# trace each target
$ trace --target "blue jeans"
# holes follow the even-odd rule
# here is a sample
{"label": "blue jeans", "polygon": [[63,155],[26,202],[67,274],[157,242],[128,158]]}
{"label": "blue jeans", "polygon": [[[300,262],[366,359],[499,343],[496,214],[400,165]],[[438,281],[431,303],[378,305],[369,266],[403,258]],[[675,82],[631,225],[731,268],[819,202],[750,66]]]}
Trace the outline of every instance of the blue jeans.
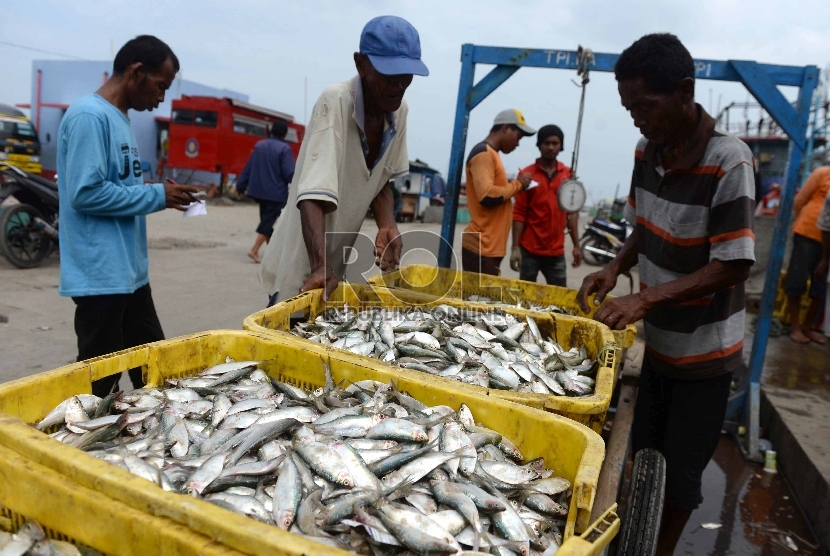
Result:
{"label": "blue jeans", "polygon": [[519,279],[535,283],[540,269],[546,280],[547,284],[566,287],[566,263],[564,255],[556,256],[534,256],[521,246],[522,260]]}

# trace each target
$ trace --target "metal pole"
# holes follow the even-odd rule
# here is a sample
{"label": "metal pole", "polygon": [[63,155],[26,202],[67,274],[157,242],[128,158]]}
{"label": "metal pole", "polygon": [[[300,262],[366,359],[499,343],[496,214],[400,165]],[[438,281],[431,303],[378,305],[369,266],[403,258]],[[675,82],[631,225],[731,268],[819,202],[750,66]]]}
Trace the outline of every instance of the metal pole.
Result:
{"label": "metal pole", "polygon": [[473,86],[475,65],[472,61],[474,46],[469,44],[462,45],[461,60],[462,64],[453,133],[450,160],[447,178],[446,202],[443,215],[438,257],[438,266],[450,269],[453,257],[453,252],[452,248],[455,229],[462,172],[463,168],[470,111],[468,99]]}
{"label": "metal pole", "polygon": [[36,88],[35,111],[35,127],[38,133],[40,133],[41,113],[41,97],[42,75],[42,70],[38,69],[36,76]]}
{"label": "metal pole", "polygon": [[758,449],[759,432],[760,382],[770,331],[773,309],[791,221],[795,193],[804,152],[804,141],[809,121],[810,105],[817,80],[817,71],[806,68],[796,104],[798,136],[791,136],[789,157],[785,175],[786,177],[778,209],[759,314],[750,359],[750,382],[744,416],[747,430],[746,445],[742,447],[747,458],[760,461],[760,453]]}
{"label": "metal pole", "polygon": [[806,179],[812,171],[812,164],[814,152],[814,141],[817,131],[818,122],[821,100],[821,95],[814,94],[814,99],[812,113],[812,121],[809,132],[805,157],[805,161],[801,170],[799,180],[799,184],[803,184]]}

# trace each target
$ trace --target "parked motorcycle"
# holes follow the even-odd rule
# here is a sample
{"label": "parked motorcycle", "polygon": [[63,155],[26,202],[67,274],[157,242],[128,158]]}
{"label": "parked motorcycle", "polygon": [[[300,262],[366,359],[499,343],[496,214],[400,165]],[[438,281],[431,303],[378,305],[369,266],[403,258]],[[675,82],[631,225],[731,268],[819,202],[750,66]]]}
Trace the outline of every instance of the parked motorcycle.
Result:
{"label": "parked motorcycle", "polygon": [[625,199],[617,199],[612,207],[610,219],[603,218],[598,216],[585,226],[585,231],[580,241],[580,249],[584,260],[588,265],[601,266],[611,261],[622,248],[626,240],[633,231],[633,226],[620,215]]}
{"label": "parked motorcycle", "polygon": [[59,200],[57,183],[37,175],[28,173],[14,166],[4,164],[0,164],[0,203],[13,196],[19,204],[9,204],[0,211],[0,251],[10,263],[19,268],[32,268],[40,265],[45,258],[58,247],[58,210]]}

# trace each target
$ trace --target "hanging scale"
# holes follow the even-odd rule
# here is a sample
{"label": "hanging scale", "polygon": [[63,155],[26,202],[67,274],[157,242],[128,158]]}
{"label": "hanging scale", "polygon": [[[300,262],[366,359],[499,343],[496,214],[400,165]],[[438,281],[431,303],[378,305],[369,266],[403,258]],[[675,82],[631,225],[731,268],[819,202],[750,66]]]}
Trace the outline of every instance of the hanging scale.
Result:
{"label": "hanging scale", "polygon": [[580,45],[577,52],[578,76],[582,77],[582,84],[578,86],[582,89],[578,117],[577,128],[575,136],[571,167],[571,176],[560,185],[557,194],[557,198],[560,209],[565,212],[573,213],[578,212],[584,207],[587,197],[584,185],[577,178],[577,171],[585,97],[586,86],[589,81],[589,64],[594,63],[594,55],[591,49],[584,48]]}

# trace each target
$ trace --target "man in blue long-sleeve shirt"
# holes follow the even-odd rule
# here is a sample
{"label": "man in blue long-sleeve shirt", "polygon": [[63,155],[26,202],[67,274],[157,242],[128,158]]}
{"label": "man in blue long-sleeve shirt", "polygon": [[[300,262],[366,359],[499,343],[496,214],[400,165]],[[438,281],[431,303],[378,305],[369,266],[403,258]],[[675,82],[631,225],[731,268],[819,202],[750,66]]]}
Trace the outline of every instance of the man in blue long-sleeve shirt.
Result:
{"label": "man in blue long-sleeve shirt", "polygon": [[289,185],[293,178],[295,167],[295,160],[290,147],[285,141],[288,130],[287,122],[278,119],[271,126],[271,137],[258,142],[237,183],[237,192],[242,195],[246,194],[258,202],[260,209],[260,223],[256,230],[257,234],[255,242],[248,255],[257,263],[261,262],[258,252],[262,245],[270,240],[275,222],[286,205]]}
{"label": "man in blue long-sleeve shirt", "polygon": [[[127,42],[115,57],[112,77],[94,94],[84,96],[70,106],[61,123],[58,134],[58,159],[61,262],[59,294],[71,297],[76,305],[74,324],[78,342],[78,361],[163,339],[164,335],[155,310],[149,286],[147,243],[145,215],[168,208],[184,210],[190,202],[189,196],[196,188],[174,184],[145,184],[137,145],[128,117],[128,110],[152,110],[161,103],[179,68],[179,62],[170,47],[155,37],[144,35]],[[92,393],[102,397],[117,387],[118,373],[92,382]],[[130,369],[129,374],[134,387],[142,386],[141,369]]]}

